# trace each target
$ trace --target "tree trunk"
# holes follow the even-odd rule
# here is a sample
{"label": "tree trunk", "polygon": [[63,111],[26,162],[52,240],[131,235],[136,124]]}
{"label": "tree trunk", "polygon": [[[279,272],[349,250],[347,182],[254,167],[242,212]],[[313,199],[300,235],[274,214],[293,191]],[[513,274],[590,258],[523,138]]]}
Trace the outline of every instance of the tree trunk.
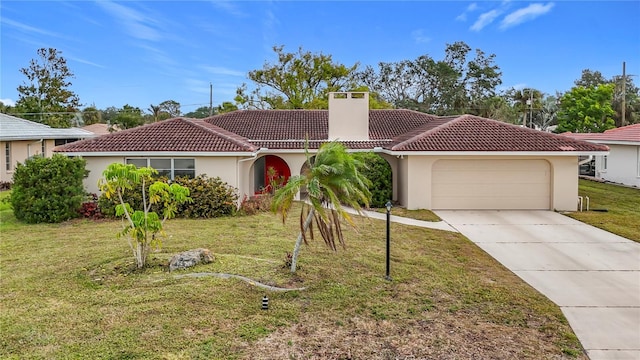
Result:
{"label": "tree trunk", "polygon": [[303,238],[303,233],[306,232],[313,218],[315,210],[311,208],[307,217],[303,225],[303,229],[299,234],[297,238],[292,256],[291,273],[295,273],[297,264],[297,259],[302,242]]}

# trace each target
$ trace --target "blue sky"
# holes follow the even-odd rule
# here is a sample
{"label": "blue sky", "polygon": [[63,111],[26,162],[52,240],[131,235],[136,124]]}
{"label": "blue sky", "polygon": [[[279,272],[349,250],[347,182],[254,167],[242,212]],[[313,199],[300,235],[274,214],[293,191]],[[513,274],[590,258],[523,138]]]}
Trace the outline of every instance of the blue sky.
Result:
{"label": "blue sky", "polygon": [[0,4],[0,99],[9,104],[18,99],[17,86],[27,80],[18,70],[27,66],[39,47],[52,47],[61,50],[75,76],[71,89],[78,94],[83,105],[95,104],[99,108],[129,104],[144,109],[169,99],[181,102],[183,114],[209,104],[209,83],[213,84],[214,104],[232,100],[237,87],[247,80],[247,72],[274,60],[273,45],[284,45],[286,50],[295,52],[300,45],[306,50],[332,55],[334,61],[349,65],[359,62],[361,66],[415,58],[426,53],[436,59],[443,59],[445,44],[460,41],[496,56],[496,63],[502,70],[503,87],[533,87],[550,94],[569,90],[583,69],[599,70],[608,78],[621,73],[623,60],[627,62],[627,74],[640,75],[640,1],[474,1],[113,1],[22,1],[3,0]]}

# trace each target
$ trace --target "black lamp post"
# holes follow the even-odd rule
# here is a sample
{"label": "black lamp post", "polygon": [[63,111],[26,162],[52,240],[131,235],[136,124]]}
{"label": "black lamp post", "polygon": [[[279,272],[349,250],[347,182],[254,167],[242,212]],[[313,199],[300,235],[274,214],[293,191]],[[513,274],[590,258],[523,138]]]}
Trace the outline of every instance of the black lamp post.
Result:
{"label": "black lamp post", "polygon": [[392,280],[390,276],[390,213],[392,206],[392,205],[391,201],[388,201],[385,205],[387,210],[386,215],[387,213],[386,220],[386,276],[386,280],[390,281]]}

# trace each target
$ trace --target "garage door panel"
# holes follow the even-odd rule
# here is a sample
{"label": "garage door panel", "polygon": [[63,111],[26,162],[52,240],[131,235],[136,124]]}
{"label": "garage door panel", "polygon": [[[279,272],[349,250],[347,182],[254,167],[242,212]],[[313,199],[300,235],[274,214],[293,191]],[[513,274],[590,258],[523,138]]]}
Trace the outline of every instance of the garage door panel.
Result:
{"label": "garage door panel", "polygon": [[510,197],[506,194],[514,194],[513,197],[527,197],[527,193],[542,194],[546,192],[548,184],[539,184],[541,183],[531,184],[514,183],[506,184],[493,184],[489,183],[473,184],[467,184],[463,186],[453,183],[446,184],[436,184],[432,187],[434,196],[437,197],[441,194],[446,194],[446,197],[453,196],[476,196],[481,197],[485,194],[490,194],[486,197],[491,197],[500,192],[504,193],[503,197]]}
{"label": "garage door panel", "polygon": [[[488,210],[495,210],[496,201],[495,197],[479,197],[467,198],[463,197],[455,198],[445,198],[433,198],[434,205],[434,209],[465,209]],[[508,198],[504,197],[500,199],[500,205],[501,209],[518,210],[529,210],[533,208],[538,209],[549,209],[548,200],[537,198],[527,198],[517,197]]]}
{"label": "garage door panel", "polygon": [[543,160],[440,160],[433,165],[432,172],[432,208],[437,209],[550,209],[550,164]]}

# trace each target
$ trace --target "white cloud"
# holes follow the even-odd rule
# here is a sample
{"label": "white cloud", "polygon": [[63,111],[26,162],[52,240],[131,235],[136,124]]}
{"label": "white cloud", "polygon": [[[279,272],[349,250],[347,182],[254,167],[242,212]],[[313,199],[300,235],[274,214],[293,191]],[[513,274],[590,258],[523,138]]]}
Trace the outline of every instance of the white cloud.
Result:
{"label": "white cloud", "polygon": [[153,41],[161,41],[163,38],[158,30],[154,29],[152,25],[155,21],[151,18],[138,11],[126,6],[109,1],[98,1],[97,4],[120,20],[129,35],[139,39]]}
{"label": "white cloud", "polygon": [[226,0],[216,0],[211,2],[214,6],[234,16],[239,17],[245,17],[248,15],[247,14],[241,11],[233,2]]}
{"label": "white cloud", "polygon": [[538,3],[531,4],[524,8],[519,9],[505,16],[500,25],[500,29],[506,29],[510,27],[518,25],[524,22],[532,20],[536,18],[549,12],[553,8],[554,4],[552,1],[546,4]]}
{"label": "white cloud", "polygon": [[419,29],[412,31],[411,35],[415,41],[416,43],[420,44],[427,43],[431,41],[431,38],[425,35],[424,34],[423,29]]}
{"label": "white cloud", "polygon": [[15,101],[11,100],[13,99],[6,98],[4,99],[0,99],[0,102],[6,106],[15,106]]}
{"label": "white cloud", "polygon": [[470,30],[475,31],[479,31],[491,23],[502,13],[500,10],[495,9],[481,14],[476,21],[470,28]]}
{"label": "white cloud", "polygon": [[87,60],[70,55],[66,54],[65,57],[70,60],[85,64],[100,68],[105,68],[105,66]]}
{"label": "white cloud", "polygon": [[478,9],[478,6],[476,2],[469,4],[463,13],[462,13],[455,18],[456,21],[460,21],[463,22],[467,20],[467,14],[474,11]]}
{"label": "white cloud", "polygon": [[213,66],[206,66],[202,66],[202,70],[203,69],[211,74],[216,75],[220,75],[233,76],[242,77],[246,76],[246,73],[241,71],[234,70],[223,67]]}
{"label": "white cloud", "polygon": [[15,21],[5,18],[1,18],[1,22],[9,26],[17,29],[25,33],[34,33],[42,35],[60,38],[65,39],[66,37],[57,33],[39,28],[28,25]]}

